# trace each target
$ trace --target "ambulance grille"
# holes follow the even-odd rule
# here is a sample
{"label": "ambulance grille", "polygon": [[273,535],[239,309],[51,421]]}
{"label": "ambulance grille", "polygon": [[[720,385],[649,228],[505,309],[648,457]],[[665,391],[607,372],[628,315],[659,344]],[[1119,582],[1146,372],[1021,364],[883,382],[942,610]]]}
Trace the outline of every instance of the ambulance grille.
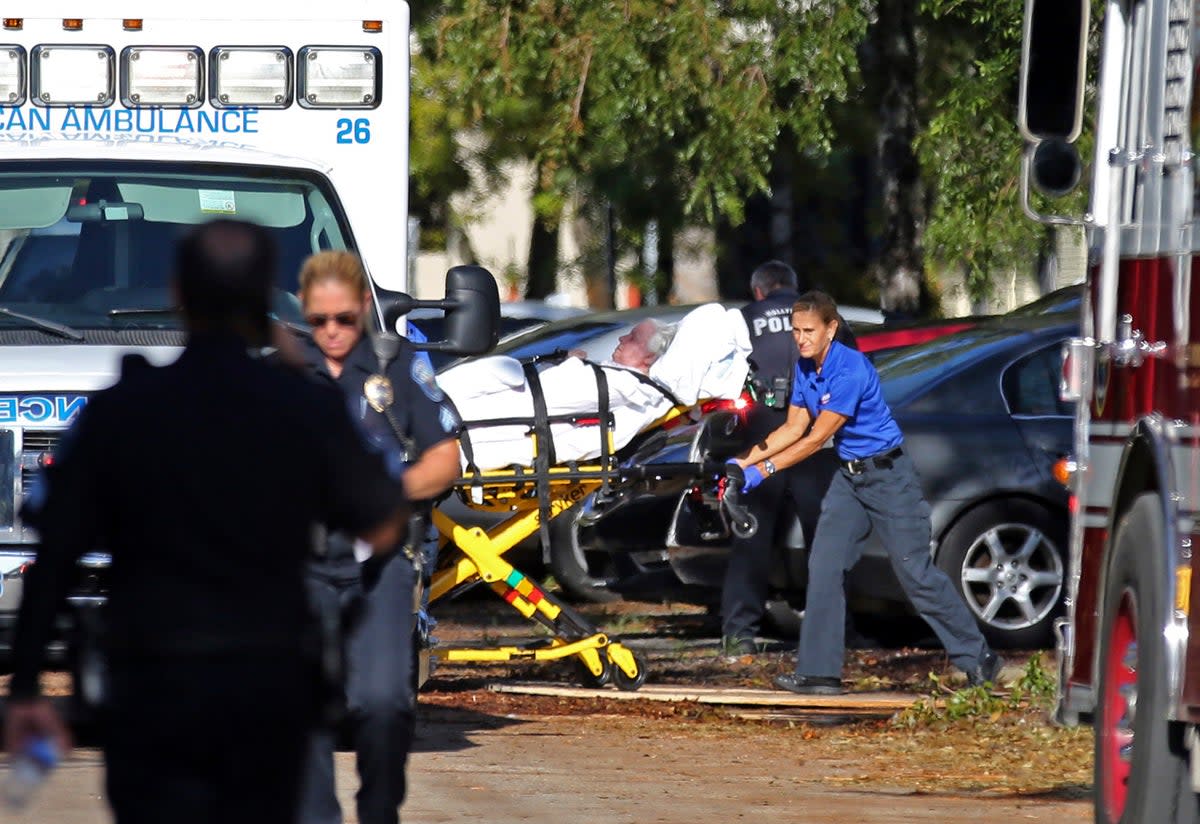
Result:
{"label": "ambulance grille", "polygon": [[[52,452],[60,440],[63,434],[63,430],[45,431],[38,431],[24,430],[22,440],[22,450],[25,455],[36,455],[47,452]],[[25,461],[22,461],[21,479],[24,492],[28,494],[33,476],[37,471],[35,467],[27,466]]]}

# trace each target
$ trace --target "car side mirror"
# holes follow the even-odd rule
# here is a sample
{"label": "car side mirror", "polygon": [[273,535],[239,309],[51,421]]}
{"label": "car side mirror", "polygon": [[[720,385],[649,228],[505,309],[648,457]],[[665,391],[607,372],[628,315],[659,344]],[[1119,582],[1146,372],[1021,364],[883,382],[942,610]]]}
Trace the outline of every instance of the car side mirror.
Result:
{"label": "car side mirror", "polygon": [[385,335],[393,334],[399,319],[415,308],[431,308],[445,310],[445,340],[412,344],[419,350],[465,355],[483,354],[494,347],[499,338],[500,304],[496,279],[486,268],[473,265],[454,266],[447,272],[445,298],[441,300],[419,300],[405,294],[394,295],[383,308]]}

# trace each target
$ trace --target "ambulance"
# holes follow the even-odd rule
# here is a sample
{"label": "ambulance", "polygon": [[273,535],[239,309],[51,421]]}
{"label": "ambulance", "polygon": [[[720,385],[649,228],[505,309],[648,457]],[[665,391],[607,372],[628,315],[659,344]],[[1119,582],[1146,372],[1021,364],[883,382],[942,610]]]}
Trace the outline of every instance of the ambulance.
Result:
{"label": "ambulance", "polygon": [[[175,359],[185,338],[168,289],[174,243],[191,226],[216,218],[248,219],[270,228],[280,250],[280,277],[272,311],[283,321],[302,322],[296,293],[298,268],[307,255],[323,249],[351,249],[361,253],[379,297],[406,288],[409,9],[395,0],[340,0],[334,3],[210,0],[199,4],[102,0],[41,3],[8,4],[0,24],[0,658],[7,653],[25,571],[34,558],[35,534],[21,522],[20,505],[37,471],[53,461],[55,445],[92,394],[116,381],[122,356],[134,351],[159,364]],[[81,559],[79,584],[70,601],[78,607],[103,602],[96,575],[109,561],[101,551]],[[230,472],[238,472],[237,456],[230,456]]]}

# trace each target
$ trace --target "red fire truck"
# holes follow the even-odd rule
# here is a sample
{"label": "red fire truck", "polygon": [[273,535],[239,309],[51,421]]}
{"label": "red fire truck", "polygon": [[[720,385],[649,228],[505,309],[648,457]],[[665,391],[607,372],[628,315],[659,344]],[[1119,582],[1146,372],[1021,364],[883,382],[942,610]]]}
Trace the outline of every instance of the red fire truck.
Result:
{"label": "red fire truck", "polygon": [[[1069,343],[1064,354],[1063,396],[1078,401],[1072,473],[1071,574],[1067,617],[1058,622],[1059,721],[1092,723],[1095,731],[1095,820],[1161,824],[1200,821],[1200,617],[1192,547],[1200,503],[1200,293],[1191,295],[1197,280],[1196,180],[1192,142],[1200,113],[1200,84],[1193,68],[1200,43],[1196,5],[1188,0],[1108,0],[1094,30],[1093,54],[1089,54],[1089,0],[1026,0],[1019,118],[1026,145],[1022,173],[1024,207],[1031,217],[1048,224],[1084,226],[1091,251],[1081,337]],[[1035,207],[1031,187],[1051,196],[1066,194],[1077,184],[1083,165],[1073,145],[1081,130],[1085,89],[1095,89],[1089,208],[1084,216],[1055,215],[1044,198]]]}

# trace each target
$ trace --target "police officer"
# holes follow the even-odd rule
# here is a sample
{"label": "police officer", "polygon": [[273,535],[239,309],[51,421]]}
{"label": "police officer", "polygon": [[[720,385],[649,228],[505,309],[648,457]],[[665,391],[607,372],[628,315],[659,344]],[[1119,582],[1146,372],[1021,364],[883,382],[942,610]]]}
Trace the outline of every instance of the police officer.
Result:
{"label": "police officer", "polygon": [[[308,573],[313,596],[324,612],[345,612],[346,706],[357,757],[360,787],[356,797],[358,820],[363,824],[395,824],[406,790],[405,767],[415,728],[414,664],[414,597],[419,573],[421,532],[411,535],[415,543],[386,558],[358,563],[352,541],[344,534],[331,535],[324,556],[314,560]],[[305,352],[310,372],[320,381],[339,387],[371,442],[410,463],[404,474],[405,491],[411,501],[427,500],[444,492],[460,474],[457,414],[437,386],[428,359],[419,357],[405,341],[390,363],[380,363],[366,331],[372,298],[359,257],[347,251],[324,251],[307,258],[299,275],[301,305],[314,334]],[[342,817],[335,791],[333,756],[335,732],[324,728],[312,738],[300,819],[303,824],[340,824]],[[382,394],[390,398],[390,405],[379,402]]]}
{"label": "police officer", "polygon": [[[760,525],[752,538],[734,538],[721,596],[722,651],[733,656],[755,652],[754,640],[766,605],[772,550],[780,536],[776,532],[789,521],[789,488],[805,526],[816,520],[811,503],[821,497],[833,468],[827,459],[822,464],[774,473],[747,497],[746,504]],[[747,420],[747,442],[757,443],[785,422],[798,349],[791,333],[791,309],[799,296],[797,275],[791,267],[777,259],[762,264],[751,274],[750,285],[754,301],[741,308],[750,334],[757,403],[752,407]],[[853,348],[858,348],[848,324],[839,324],[839,340]]]}
{"label": "police officer", "polygon": [[878,374],[866,357],[834,340],[838,322],[836,306],[828,294],[812,291],[798,298],[791,317],[793,335],[799,350],[786,422],[737,462],[745,469],[746,487],[752,489],[777,470],[809,460],[833,437],[841,465],[824,497],[809,560],[808,589],[795,672],[776,677],[778,687],[801,694],[834,694],[842,692],[845,602],[842,578],[858,558],[858,539],[869,526],[878,534],[907,597],[943,643],[951,661],[966,673],[970,685],[994,681],[1001,666],[948,577],[930,562],[930,510],[912,463],[902,446],[903,437],[882,395]]}
{"label": "police officer", "polygon": [[129,361],[118,384],[93,396],[66,436],[26,512],[42,538],[36,562],[27,576],[16,629],[5,736],[9,753],[19,752],[35,736],[52,736],[64,750],[70,744],[63,724],[38,693],[38,674],[55,615],[81,554],[101,547],[112,553],[111,586],[106,612],[110,685],[105,717],[106,796],[120,824],[240,822],[294,824],[304,746],[316,713],[316,634],[303,577],[315,521],[337,526],[390,550],[406,525],[402,485],[359,435],[339,394],[313,384],[304,375],[251,358],[247,347],[262,347],[268,338],[269,295],[275,280],[275,252],[266,229],[223,219],[204,225],[183,240],[177,251],[174,285],[190,337],[178,361],[160,368]]}

